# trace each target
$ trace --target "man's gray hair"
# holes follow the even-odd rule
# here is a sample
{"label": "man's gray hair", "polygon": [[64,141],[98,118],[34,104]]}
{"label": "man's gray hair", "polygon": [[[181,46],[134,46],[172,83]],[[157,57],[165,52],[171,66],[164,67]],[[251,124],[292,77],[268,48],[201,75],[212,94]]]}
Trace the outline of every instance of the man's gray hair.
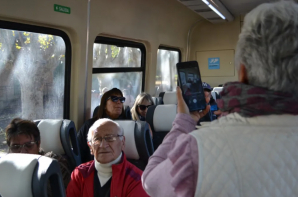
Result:
{"label": "man's gray hair", "polygon": [[[122,127],[116,122],[112,120],[106,118],[103,118],[99,119],[95,122],[94,123],[89,129],[87,137],[87,141],[90,142],[92,141],[92,137],[94,133],[95,130],[100,127],[103,123],[107,122],[111,122],[113,123],[119,128],[118,133],[120,135],[124,135],[124,132]],[[120,137],[121,141],[123,138],[124,137]]]}
{"label": "man's gray hair", "polygon": [[282,2],[268,3],[260,5],[245,16],[244,22],[241,34],[240,34],[235,56],[235,64],[238,71],[241,63],[245,66],[247,71],[248,79],[249,84],[266,88],[270,90],[288,92],[294,94],[298,94],[296,93],[298,82],[298,4],[292,1],[280,1]]}

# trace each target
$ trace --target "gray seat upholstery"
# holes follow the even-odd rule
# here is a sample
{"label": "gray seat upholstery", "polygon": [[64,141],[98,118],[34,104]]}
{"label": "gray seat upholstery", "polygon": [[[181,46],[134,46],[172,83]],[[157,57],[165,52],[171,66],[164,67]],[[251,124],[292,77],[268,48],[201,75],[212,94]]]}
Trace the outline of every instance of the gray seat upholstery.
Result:
{"label": "gray seat upholstery", "polygon": [[177,104],[177,97],[176,92],[161,92],[159,95],[159,100],[160,98],[159,104],[166,104],[164,105],[171,104]]}
{"label": "gray seat upholstery", "polygon": [[128,160],[129,161],[139,168],[139,169],[144,170],[148,162],[149,157],[153,154],[154,151],[152,139],[150,135],[149,124],[144,121],[122,120],[117,120],[116,122],[122,127],[124,131],[125,141],[125,148],[124,152]]}
{"label": "gray seat upholstery", "polygon": [[153,133],[153,142],[155,151],[162,142],[164,138],[171,129],[172,128],[172,124],[176,116],[177,112],[177,106],[172,104],[170,105],[161,105],[153,106],[149,107],[146,116],[146,120],[149,124]]}
{"label": "gray seat upholstery", "polygon": [[45,119],[43,120],[36,120],[34,121],[37,125],[40,131],[41,139],[41,148],[46,152],[52,151],[56,154],[59,154],[65,156],[69,164],[70,170],[73,170],[77,166],[81,164],[81,157],[78,142],[76,136],[76,129],[73,121],[64,119],[59,120],[49,119]]}
{"label": "gray seat upholstery", "polygon": [[1,157],[0,162],[0,195],[3,197],[47,197],[48,187],[48,182],[50,183],[52,196],[59,197],[65,197],[65,190],[63,184],[62,176],[59,165],[57,161],[48,157],[42,156],[41,155],[12,153]]}

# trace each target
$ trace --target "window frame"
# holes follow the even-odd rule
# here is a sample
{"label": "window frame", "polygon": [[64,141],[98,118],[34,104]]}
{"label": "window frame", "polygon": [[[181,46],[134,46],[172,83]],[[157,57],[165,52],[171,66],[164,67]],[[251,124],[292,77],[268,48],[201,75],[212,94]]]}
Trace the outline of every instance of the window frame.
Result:
{"label": "window frame", "polygon": [[12,22],[8,21],[0,20],[0,28],[3,29],[13,30],[20,31],[26,31],[34,33],[48,34],[61,37],[65,43],[65,63],[64,90],[63,112],[63,119],[69,119],[70,117],[70,95],[71,73],[71,65],[72,51],[71,44],[70,40],[68,36],[64,31],[57,29],[52,28],[33,25],[31,25],[23,23]]}
{"label": "window frame", "polygon": [[[158,49],[159,51],[159,49],[164,50],[174,51],[178,52],[178,60],[179,58],[178,63],[180,63],[181,62],[182,54],[180,49],[178,48],[169,47],[161,45],[160,45]],[[180,86],[179,81],[179,79],[177,79],[177,86]]]}
{"label": "window frame", "polygon": [[165,50],[174,51],[178,52],[179,56],[178,59],[179,57],[178,63],[182,62],[181,61],[182,56],[181,51],[179,48],[174,48],[161,45],[161,47],[160,45],[158,49]]}
{"label": "window frame", "polygon": [[145,83],[146,63],[146,49],[144,44],[132,41],[124,40],[113,38],[101,36],[97,36],[93,44],[103,44],[112,45],[120,47],[128,47],[139,48],[141,52],[141,66],[139,67],[111,67],[113,68],[107,67],[97,68],[93,68],[93,64],[92,67],[92,74],[97,74],[112,73],[116,73],[135,72],[142,72],[142,84],[141,89],[142,93],[144,91]]}

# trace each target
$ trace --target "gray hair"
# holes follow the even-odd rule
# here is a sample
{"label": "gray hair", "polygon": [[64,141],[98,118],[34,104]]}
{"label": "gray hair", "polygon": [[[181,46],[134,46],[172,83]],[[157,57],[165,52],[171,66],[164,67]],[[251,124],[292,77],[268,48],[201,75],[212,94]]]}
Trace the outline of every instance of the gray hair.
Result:
{"label": "gray hair", "polygon": [[298,81],[298,5],[292,1],[280,1],[282,2],[268,3],[260,5],[245,16],[244,22],[241,34],[240,34],[235,56],[235,64],[238,71],[240,67],[240,63],[244,65],[247,71],[248,79],[249,84],[266,88],[271,90],[287,92],[295,94],[296,92]]}
{"label": "gray hair", "polygon": [[[119,128],[118,133],[120,135],[124,135],[124,132],[122,127],[116,122],[107,118],[101,118],[94,122],[94,124],[89,128],[87,137],[87,141],[90,142],[92,141],[92,137],[94,133],[95,130],[100,127],[103,123],[107,122],[111,122],[113,123]],[[123,138],[124,137],[120,137],[121,141]]]}

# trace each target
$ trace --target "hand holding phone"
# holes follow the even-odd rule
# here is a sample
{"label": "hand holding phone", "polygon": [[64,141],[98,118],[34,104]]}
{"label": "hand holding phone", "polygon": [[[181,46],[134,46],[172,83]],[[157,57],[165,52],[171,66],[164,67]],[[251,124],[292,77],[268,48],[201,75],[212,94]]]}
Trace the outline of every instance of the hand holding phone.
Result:
{"label": "hand holding phone", "polygon": [[196,61],[191,61],[189,62],[184,62],[178,63],[176,64],[177,68],[178,78],[179,82],[182,92],[183,97],[188,107],[190,112],[195,111],[202,110],[206,108],[206,103],[205,98],[204,91],[202,86],[201,77],[198,64]]}

